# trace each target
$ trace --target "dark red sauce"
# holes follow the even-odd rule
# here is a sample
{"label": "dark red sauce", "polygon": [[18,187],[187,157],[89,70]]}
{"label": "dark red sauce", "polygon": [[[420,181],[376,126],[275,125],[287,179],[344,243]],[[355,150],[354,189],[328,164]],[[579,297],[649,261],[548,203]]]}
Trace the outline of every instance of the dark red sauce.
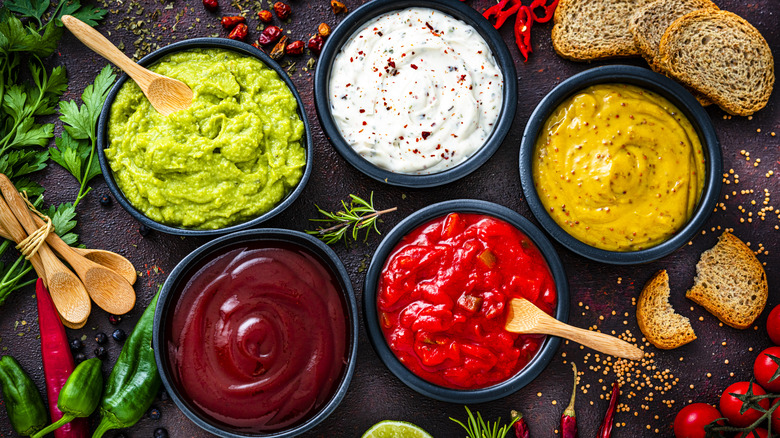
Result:
{"label": "dark red sauce", "polygon": [[526,298],[548,314],[552,314],[556,304],[555,284],[544,258],[529,238],[512,225],[490,216],[466,213],[452,213],[422,225],[403,238],[387,261],[380,278],[377,306],[383,333],[392,351],[411,372],[434,384],[454,389],[474,389],[487,387],[508,379],[525,367],[539,349],[544,337],[536,335],[520,335],[504,331],[506,308],[511,298]]}
{"label": "dark red sauce", "polygon": [[217,257],[196,272],[187,284],[176,307],[171,329],[169,356],[179,384],[185,396],[210,418],[242,431],[276,431],[294,426],[313,416],[333,396],[345,368],[346,358],[347,330],[343,299],[331,272],[315,257],[295,247],[244,247],[231,250]]}

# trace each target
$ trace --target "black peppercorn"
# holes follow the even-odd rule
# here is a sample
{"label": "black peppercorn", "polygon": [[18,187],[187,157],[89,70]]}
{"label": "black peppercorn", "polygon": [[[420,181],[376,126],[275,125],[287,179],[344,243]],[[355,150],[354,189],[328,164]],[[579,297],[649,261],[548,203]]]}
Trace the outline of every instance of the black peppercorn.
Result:
{"label": "black peppercorn", "polygon": [[168,434],[167,430],[164,428],[156,428],[154,432],[154,438],[168,438],[169,435]]}
{"label": "black peppercorn", "polygon": [[84,361],[85,359],[86,361],[86,356],[82,353],[77,353],[74,357],[75,362],[79,363]]}
{"label": "black peppercorn", "polygon": [[121,322],[122,318],[121,316],[111,314],[108,319],[109,319],[110,324],[115,325],[119,324]]}
{"label": "black peppercorn", "polygon": [[94,353],[97,358],[104,359],[107,355],[107,351],[105,347],[101,346],[98,346],[94,351]]}
{"label": "black peppercorn", "polygon": [[83,347],[83,342],[79,339],[74,339],[70,342],[70,346],[71,350],[76,351],[81,350]]}
{"label": "black peppercorn", "polygon": [[143,224],[142,223],[139,227],[138,231],[140,235],[144,237],[148,235],[151,231],[151,229],[145,225]]}
{"label": "black peppercorn", "polygon": [[126,333],[121,329],[116,329],[112,334],[113,339],[118,342],[124,342],[127,337]]}
{"label": "black peppercorn", "polygon": [[108,207],[112,205],[112,198],[107,194],[105,194],[101,196],[99,200],[100,204],[104,207]]}
{"label": "black peppercorn", "polygon": [[98,332],[95,337],[95,341],[99,344],[103,344],[108,341],[106,340],[108,339],[106,334],[102,332]]}
{"label": "black peppercorn", "polygon": [[161,413],[159,409],[157,408],[152,408],[149,412],[149,418],[153,420],[159,420],[161,417]]}

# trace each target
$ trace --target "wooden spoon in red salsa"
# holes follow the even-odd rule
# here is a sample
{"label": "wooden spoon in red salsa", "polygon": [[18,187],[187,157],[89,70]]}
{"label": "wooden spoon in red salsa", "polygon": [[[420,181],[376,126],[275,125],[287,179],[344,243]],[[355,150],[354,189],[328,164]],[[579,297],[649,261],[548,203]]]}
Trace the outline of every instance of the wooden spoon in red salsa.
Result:
{"label": "wooden spoon in red salsa", "polygon": [[528,237],[511,224],[490,216],[470,213],[452,213],[421,225],[403,238],[386,262],[380,277],[377,304],[382,330],[391,350],[410,371],[429,382],[453,389],[476,389],[490,386],[508,379],[525,367],[538,351],[544,339],[544,335],[521,335],[504,331],[509,300],[523,297],[551,316],[556,305],[556,287],[545,259]]}

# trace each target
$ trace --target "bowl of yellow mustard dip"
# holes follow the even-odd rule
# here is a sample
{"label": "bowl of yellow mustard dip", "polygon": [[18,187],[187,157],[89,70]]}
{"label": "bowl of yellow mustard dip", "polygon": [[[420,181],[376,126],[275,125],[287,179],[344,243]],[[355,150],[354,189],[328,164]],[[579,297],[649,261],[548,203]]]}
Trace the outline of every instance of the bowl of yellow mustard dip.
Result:
{"label": "bowl of yellow mustard dip", "polygon": [[523,136],[520,155],[520,168],[523,191],[536,218],[555,239],[576,253],[594,260],[615,264],[645,263],[663,257],[685,244],[704,223],[712,211],[720,192],[722,167],[720,147],[709,116],[690,93],[666,77],[640,67],[616,65],[592,69],[564,81],[546,96],[533,113]]}
{"label": "bowl of yellow mustard dip", "polygon": [[292,203],[302,190],[311,172],[311,133],[301,99],[288,75],[266,54],[250,45],[235,41],[215,38],[199,38],[172,44],[141,59],[138,63],[153,71],[182,81],[193,90],[193,103],[187,108],[164,117],[154,109],[136,84],[124,74],[110,92],[100,116],[98,127],[98,148],[101,167],[109,188],[118,201],[131,215],[150,228],[177,235],[201,235],[222,234],[254,226],[273,217]]}

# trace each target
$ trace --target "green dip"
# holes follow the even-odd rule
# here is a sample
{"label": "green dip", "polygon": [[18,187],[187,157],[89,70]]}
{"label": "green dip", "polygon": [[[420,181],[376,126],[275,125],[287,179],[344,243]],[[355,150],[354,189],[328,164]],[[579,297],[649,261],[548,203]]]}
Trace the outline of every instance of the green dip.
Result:
{"label": "green dip", "polygon": [[276,72],[255,58],[220,49],[198,49],[180,52],[167,56],[151,67],[152,71],[183,81],[194,91],[193,104],[185,110],[163,117],[154,109],[134,81],[127,81],[118,93],[111,109],[109,124],[109,146],[105,152],[118,185],[131,204],[151,219],[166,225],[202,229],[222,228],[254,218],[272,209],[297,185],[302,177],[306,160],[302,139],[305,127],[297,112],[297,100]]}

